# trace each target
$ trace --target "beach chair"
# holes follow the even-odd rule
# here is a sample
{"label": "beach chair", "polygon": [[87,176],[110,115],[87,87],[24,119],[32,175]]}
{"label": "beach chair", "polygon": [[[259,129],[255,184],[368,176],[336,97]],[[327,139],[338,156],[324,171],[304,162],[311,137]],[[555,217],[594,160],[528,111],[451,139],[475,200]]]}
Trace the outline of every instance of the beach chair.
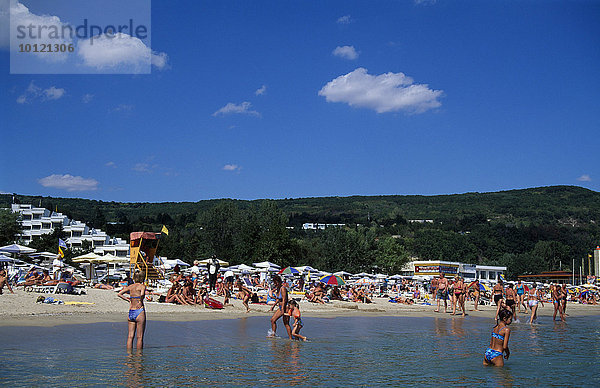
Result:
{"label": "beach chair", "polygon": [[262,289],[260,289],[253,285],[250,279],[245,277],[241,279],[243,284],[251,291],[255,293]]}

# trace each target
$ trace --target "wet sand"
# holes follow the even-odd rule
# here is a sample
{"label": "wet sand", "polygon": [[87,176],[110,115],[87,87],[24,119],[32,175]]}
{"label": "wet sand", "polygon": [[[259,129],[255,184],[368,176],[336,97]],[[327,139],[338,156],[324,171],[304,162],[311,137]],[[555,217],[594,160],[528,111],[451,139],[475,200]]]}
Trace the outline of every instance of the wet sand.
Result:
{"label": "wet sand", "polygon": [[[0,326],[52,326],[66,324],[74,324],[104,322],[118,322],[126,320],[128,304],[117,297],[117,293],[111,290],[86,289],[87,295],[44,294],[15,290],[15,294],[11,294],[4,288],[4,294],[0,295]],[[368,304],[334,301],[325,305],[314,304],[306,301],[299,302],[303,317],[315,317],[326,318],[360,316],[393,316],[453,318],[450,313],[435,313],[436,306],[419,304],[409,305],[390,303],[387,298],[375,298],[374,303]],[[145,302],[148,320],[173,321],[188,321],[222,319],[235,319],[248,316],[270,316],[272,313],[268,305],[250,304],[251,312],[247,313],[239,300],[231,299],[233,306],[227,306],[222,310],[214,310],[199,306],[184,306],[153,302]],[[566,311],[570,317],[600,315],[600,305],[584,305],[569,303]],[[467,317],[485,317],[493,319],[496,310],[496,306],[479,306],[480,311],[473,311],[472,301],[466,304]],[[62,305],[36,303],[38,296],[49,296],[65,302],[83,302],[86,304]],[[552,316],[553,308],[551,303],[546,303],[538,311],[538,316],[545,317]],[[523,322],[525,317],[522,313],[519,317]],[[463,318],[459,314],[455,318]]]}

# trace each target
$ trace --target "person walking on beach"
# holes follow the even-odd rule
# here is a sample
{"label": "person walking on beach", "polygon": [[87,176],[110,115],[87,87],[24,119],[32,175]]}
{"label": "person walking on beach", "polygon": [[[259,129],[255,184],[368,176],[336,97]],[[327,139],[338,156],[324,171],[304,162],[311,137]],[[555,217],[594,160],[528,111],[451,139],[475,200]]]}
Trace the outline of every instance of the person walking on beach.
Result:
{"label": "person walking on beach", "polygon": [[508,360],[510,353],[508,345],[510,336],[510,329],[508,326],[512,321],[512,314],[510,310],[502,309],[499,315],[499,321],[493,329],[489,347],[487,349],[484,354],[483,365],[486,366],[496,366],[500,367],[504,366],[504,359]]}
{"label": "person walking on beach", "polygon": [[[146,287],[143,283],[144,279],[144,275],[140,272],[136,272],[133,278],[135,283],[124,288],[118,293],[118,297],[130,303],[130,307],[128,315],[128,327],[127,348],[129,349],[133,348],[133,344],[134,338],[137,333],[137,349],[142,349],[146,322],[146,315],[144,307],[144,299],[146,292]],[[123,295],[129,293],[129,298]]]}
{"label": "person walking on beach", "polygon": [[498,306],[503,298],[504,287],[503,286],[502,280],[498,279],[496,285],[494,285],[493,289],[493,293],[494,303]]}
{"label": "person walking on beach", "polygon": [[298,303],[295,300],[291,299],[289,303],[288,316],[294,317],[294,322],[292,332],[292,337],[299,340],[306,341],[308,338],[299,334],[300,331],[303,326],[303,323],[301,318],[301,314]]}
{"label": "person walking on beach", "polygon": [[465,305],[464,307],[466,290],[464,282],[462,278],[457,277],[456,281],[454,284],[454,290],[455,300],[453,306],[453,311],[452,315],[455,315],[456,311],[457,303],[459,310],[462,309],[462,315],[464,318],[466,314],[465,311]]}
{"label": "person walking on beach", "polygon": [[531,317],[529,322],[531,325],[536,318],[537,320],[537,310],[539,301],[538,298],[537,287],[535,283],[530,287],[528,294],[528,304],[531,311]]}
{"label": "person walking on beach", "polygon": [[525,288],[521,280],[518,280],[516,287],[517,299],[517,303],[518,311],[520,314],[520,308],[522,304],[524,308],[524,313],[527,313],[527,306],[525,302]]}
{"label": "person walking on beach", "polygon": [[210,259],[207,265],[208,272],[209,276],[209,285],[210,289],[209,290],[211,294],[217,293],[216,292],[216,283],[220,265],[216,255],[213,255]]}
{"label": "person walking on beach", "polygon": [[557,313],[559,313],[559,316],[561,321],[565,321],[565,319],[563,310],[562,305],[562,290],[560,286],[558,285],[551,285],[551,296],[554,308],[553,317],[553,322],[556,318]]}
{"label": "person walking on beach", "polygon": [[0,295],[3,294],[3,289],[5,285],[6,285],[9,291],[13,294],[14,294],[14,292],[8,280],[8,277],[5,269],[1,269],[3,270],[0,270]]}
{"label": "person walking on beach", "polygon": [[242,300],[243,305],[246,309],[246,313],[250,313],[250,310],[248,302],[252,296],[252,291],[245,286],[243,285],[241,280],[238,280],[236,284],[237,289],[238,287],[238,292],[237,297]]}
{"label": "person walking on beach", "polygon": [[[518,320],[516,308],[516,301],[518,297],[514,289],[513,290],[513,285],[509,283],[506,289],[506,305],[512,312],[514,321],[518,322]],[[497,311],[497,317],[498,315],[499,311],[498,313]]]}
{"label": "person walking on beach", "polygon": [[478,308],[480,297],[480,285],[479,280],[476,279],[475,281],[470,284],[468,288],[473,290],[474,307],[474,311],[479,311]]}
{"label": "person walking on beach", "polygon": [[431,279],[430,290],[432,300],[434,300],[436,299],[438,283],[438,279],[436,278]]}
{"label": "person walking on beach", "polygon": [[286,287],[284,287],[281,279],[278,275],[274,275],[273,278],[274,287],[276,298],[276,305],[275,312],[270,320],[271,324],[271,329],[268,335],[270,337],[275,337],[277,328],[277,324],[276,323],[279,318],[283,317],[283,323],[290,339],[292,339],[292,330],[289,321],[290,321],[290,317],[283,314],[287,311],[288,299],[288,295]]}
{"label": "person walking on beach", "polygon": [[567,298],[569,293],[567,287],[566,283],[565,282],[562,286],[561,293],[561,302],[564,316],[565,316],[569,315],[566,313],[567,303]]}
{"label": "person walking on beach", "polygon": [[434,311],[439,313],[440,309],[440,302],[443,297],[445,312],[447,312],[447,297],[448,281],[443,273],[439,274],[439,278],[437,286],[437,299],[438,297],[437,305],[437,309]]}

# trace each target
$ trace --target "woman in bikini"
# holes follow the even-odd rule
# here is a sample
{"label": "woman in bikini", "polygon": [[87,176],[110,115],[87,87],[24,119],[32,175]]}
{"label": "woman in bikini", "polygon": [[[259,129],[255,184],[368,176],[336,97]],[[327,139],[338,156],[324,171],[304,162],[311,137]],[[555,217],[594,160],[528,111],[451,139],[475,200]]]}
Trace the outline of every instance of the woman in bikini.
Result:
{"label": "woman in bikini", "polygon": [[237,280],[236,286],[239,290],[237,296],[240,300],[241,299],[243,304],[246,309],[246,313],[249,313],[250,311],[248,303],[252,295],[252,291],[242,284],[241,280]]}
{"label": "woman in bikini", "polygon": [[554,321],[558,312],[561,321],[565,321],[564,313],[562,307],[562,289],[557,285],[551,285],[551,296],[554,308],[553,319]]}
{"label": "woman in bikini", "polygon": [[277,324],[277,320],[283,316],[283,323],[290,339],[292,339],[292,332],[290,324],[290,317],[285,315],[288,305],[288,295],[286,287],[284,287],[281,279],[278,275],[274,275],[273,280],[275,291],[277,303],[277,307],[275,308],[275,312],[270,320],[271,324],[271,329],[268,335],[270,337],[274,337],[276,334]]}
{"label": "woman in bikini", "polygon": [[537,318],[537,314],[536,314],[538,306],[539,301],[538,298],[537,287],[535,283],[530,287],[528,294],[528,304],[531,311],[531,317],[529,322],[531,325],[536,318]]}
{"label": "woman in bikini", "polygon": [[[135,283],[124,288],[118,293],[118,297],[130,303],[130,307],[128,315],[128,327],[127,348],[129,349],[133,348],[133,341],[137,332],[137,349],[142,349],[146,322],[146,315],[144,307],[144,299],[146,292],[146,286],[142,283],[144,280],[144,275],[140,272],[136,272],[133,278]],[[129,293],[129,298],[123,295]]]}
{"label": "woman in bikini", "polygon": [[527,306],[525,302],[525,288],[521,281],[522,280],[519,280],[516,286],[517,302],[518,311],[520,314],[520,308],[522,304],[524,308],[524,313],[527,313]]}
{"label": "woman in bikini", "polygon": [[504,366],[504,359],[508,359],[510,355],[510,351],[508,346],[510,334],[510,329],[508,326],[512,321],[512,313],[508,310],[504,309],[499,312],[499,321],[492,331],[492,335],[489,348],[484,352],[483,366],[497,366],[501,367]]}
{"label": "woman in bikini", "polygon": [[457,276],[457,280],[454,284],[454,293],[455,299],[453,305],[453,311],[452,315],[455,315],[456,311],[456,305],[458,304],[459,309],[462,309],[462,316],[465,317],[465,309],[464,305],[465,301],[465,285],[463,279]]}
{"label": "woman in bikini", "polygon": [[495,286],[494,284],[493,291],[494,303],[498,306],[503,298],[503,290],[504,292],[503,284],[501,280],[498,280],[496,284]]}
{"label": "woman in bikini", "polygon": [[513,290],[513,285],[509,283],[506,289],[506,305],[512,312],[515,321],[519,322],[518,321],[516,309],[517,297],[517,295],[514,289]]}

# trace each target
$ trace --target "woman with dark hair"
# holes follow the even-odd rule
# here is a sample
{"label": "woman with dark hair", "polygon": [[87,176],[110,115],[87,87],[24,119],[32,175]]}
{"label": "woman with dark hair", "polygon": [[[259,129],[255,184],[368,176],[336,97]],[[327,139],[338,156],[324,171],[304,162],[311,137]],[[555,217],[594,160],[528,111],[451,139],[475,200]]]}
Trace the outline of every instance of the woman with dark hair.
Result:
{"label": "woman with dark hair", "polygon": [[276,323],[279,318],[283,317],[283,323],[290,339],[292,339],[292,330],[290,324],[290,319],[289,315],[284,315],[287,311],[288,299],[288,295],[286,287],[284,287],[281,279],[278,275],[274,275],[272,279],[274,284],[274,289],[276,297],[276,305],[275,312],[270,320],[271,324],[271,330],[269,330],[268,335],[270,337],[275,337],[277,328],[277,324]]}
{"label": "woman with dark hair", "polygon": [[497,366],[501,367],[504,366],[504,359],[508,359],[510,355],[510,351],[508,345],[510,334],[510,329],[508,326],[512,321],[512,313],[510,310],[502,309],[499,314],[499,321],[493,329],[490,344],[484,354],[483,366]]}

